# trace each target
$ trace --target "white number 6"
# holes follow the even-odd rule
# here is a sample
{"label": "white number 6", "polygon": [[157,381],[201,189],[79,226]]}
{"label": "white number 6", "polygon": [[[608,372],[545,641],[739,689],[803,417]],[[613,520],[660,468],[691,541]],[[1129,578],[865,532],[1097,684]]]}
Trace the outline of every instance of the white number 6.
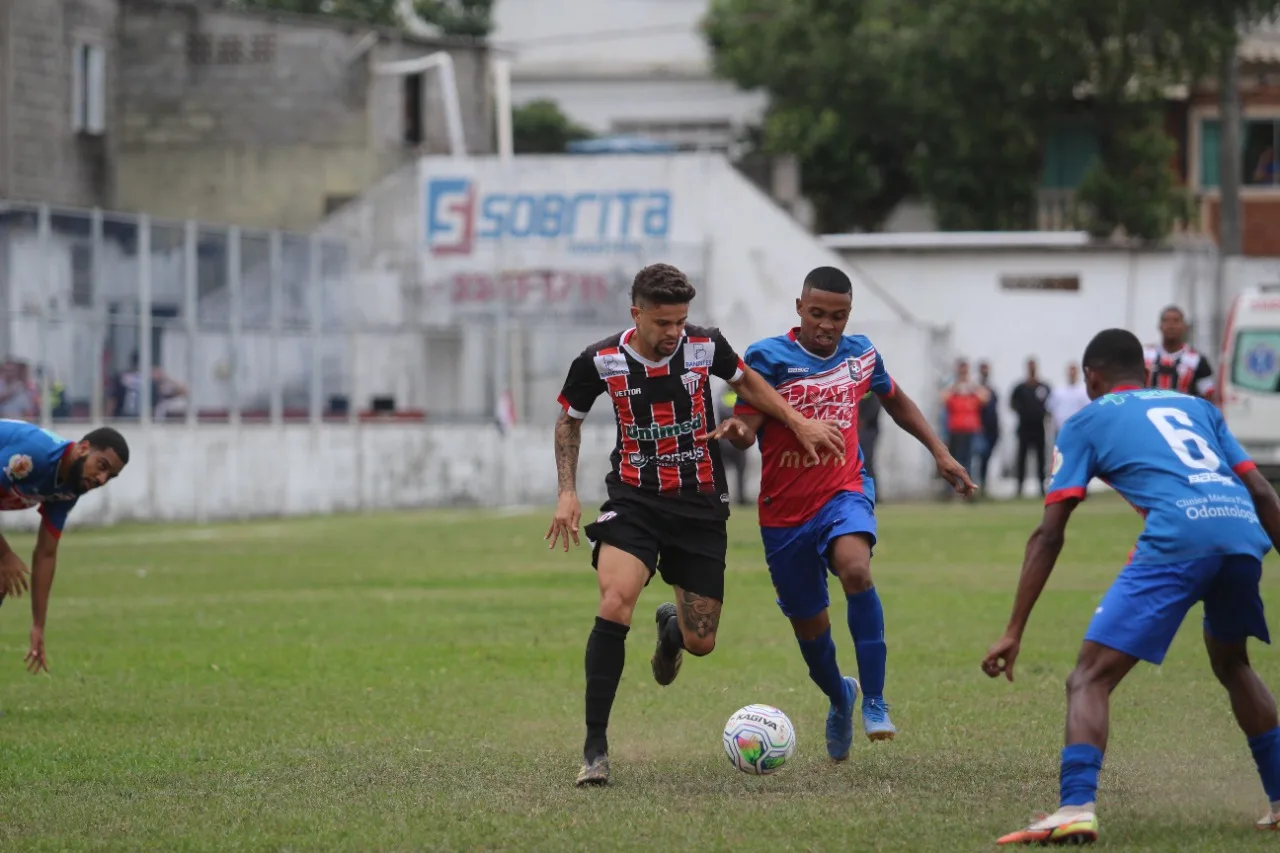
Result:
{"label": "white number 6", "polygon": [[[1221,460],[1212,450],[1204,438],[1192,430],[1181,427],[1193,427],[1194,423],[1188,415],[1180,409],[1166,407],[1147,410],[1147,416],[1182,463],[1190,468],[1207,471],[1216,471],[1220,468]],[[1194,444],[1201,457],[1197,458],[1189,452],[1188,444]]]}

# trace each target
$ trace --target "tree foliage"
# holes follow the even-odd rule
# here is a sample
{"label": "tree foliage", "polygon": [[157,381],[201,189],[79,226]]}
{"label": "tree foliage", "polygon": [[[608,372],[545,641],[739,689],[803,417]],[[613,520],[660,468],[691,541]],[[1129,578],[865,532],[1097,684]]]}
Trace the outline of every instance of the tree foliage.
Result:
{"label": "tree foliage", "polygon": [[[228,4],[235,8],[266,10],[303,14],[324,15],[371,25],[399,27],[404,24],[397,10],[399,0],[233,0]],[[457,36],[486,37],[493,29],[492,13],[495,0],[414,0],[413,7],[417,14],[424,22],[438,26],[444,35]]]}
{"label": "tree foliage", "polygon": [[1169,85],[1204,80],[1234,43],[1235,24],[1280,10],[1280,0],[714,0],[703,25],[717,72],[746,89],[762,88],[771,96],[763,133],[768,152],[798,155],[805,185],[824,230],[875,230],[900,200],[912,194],[929,201],[946,229],[1013,229],[1033,227],[1046,138],[1064,115],[1088,115],[1101,139],[1099,158],[1081,191],[1089,227],[1099,233],[1119,228],[1136,237],[1159,238],[1186,208],[1159,123]]}
{"label": "tree foliage", "polygon": [[537,99],[514,108],[512,112],[512,131],[514,152],[520,154],[563,153],[570,142],[589,138],[594,135],[587,129],[575,123],[562,112],[555,101],[548,99]]}

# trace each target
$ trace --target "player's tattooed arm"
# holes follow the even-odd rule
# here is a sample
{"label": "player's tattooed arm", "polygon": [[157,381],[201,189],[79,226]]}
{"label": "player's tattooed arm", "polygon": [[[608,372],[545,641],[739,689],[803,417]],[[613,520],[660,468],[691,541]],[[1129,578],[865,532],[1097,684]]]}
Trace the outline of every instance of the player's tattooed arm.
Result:
{"label": "player's tattooed arm", "polygon": [[581,508],[576,492],[576,472],[581,442],[581,421],[565,412],[557,420],[554,431],[554,441],[558,480],[558,495],[556,511],[545,538],[550,541],[549,548],[554,548],[558,542],[562,542],[564,550],[568,552],[570,540],[575,544],[579,543],[578,532],[581,515]]}
{"label": "player's tattooed arm", "polygon": [[581,429],[582,421],[565,412],[560,415],[555,425],[554,441],[558,480],[558,490],[560,494],[576,492],[576,475],[581,443]]}

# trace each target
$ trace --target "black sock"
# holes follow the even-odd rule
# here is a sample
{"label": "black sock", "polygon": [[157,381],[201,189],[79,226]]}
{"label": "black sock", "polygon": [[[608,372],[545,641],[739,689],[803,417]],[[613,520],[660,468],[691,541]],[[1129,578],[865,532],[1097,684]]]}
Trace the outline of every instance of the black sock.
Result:
{"label": "black sock", "polygon": [[667,620],[663,625],[662,636],[664,651],[669,655],[674,656],[676,652],[684,648],[683,634],[679,622],[678,615]]}
{"label": "black sock", "polygon": [[625,641],[629,626],[597,617],[588,640],[585,659],[586,681],[585,700],[585,715],[587,734],[584,749],[584,759],[589,760],[608,752],[607,731],[609,716],[623,670],[625,657]]}

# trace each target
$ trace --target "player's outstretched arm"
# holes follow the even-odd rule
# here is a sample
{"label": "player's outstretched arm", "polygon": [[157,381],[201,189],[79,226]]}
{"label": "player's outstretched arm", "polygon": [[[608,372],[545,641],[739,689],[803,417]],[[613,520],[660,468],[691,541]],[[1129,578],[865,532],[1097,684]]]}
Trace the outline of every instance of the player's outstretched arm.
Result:
{"label": "player's outstretched arm", "polygon": [[707,438],[712,439],[726,439],[735,447],[740,450],[748,450],[755,444],[758,432],[764,421],[764,416],[757,414],[744,414],[729,418],[719,423],[716,430]]}
{"label": "player's outstretched arm", "polygon": [[1280,553],[1280,497],[1272,486],[1255,467],[1243,474],[1242,479],[1252,499],[1259,522],[1271,540],[1273,547]]}
{"label": "player's outstretched arm", "polygon": [[1078,499],[1070,498],[1049,504],[1046,508],[1042,520],[1028,540],[1012,612],[1004,636],[990,648],[982,663],[983,671],[992,678],[1003,672],[1009,681],[1013,681],[1013,665],[1019,651],[1021,639],[1032,611],[1048,580],[1065,541],[1065,529],[1071,514],[1079,503]]}
{"label": "player's outstretched arm", "polygon": [[28,568],[22,560],[12,549],[6,539],[0,535],[0,594],[12,597],[20,597],[28,588]]}
{"label": "player's outstretched arm", "polygon": [[916,403],[899,387],[894,385],[890,393],[879,395],[884,410],[898,426],[918,440],[933,456],[940,475],[960,493],[967,495],[975,491],[976,487],[965,468],[950,453],[946,446],[937,435]]}
{"label": "player's outstretched arm", "polygon": [[843,436],[838,425],[833,422],[810,420],[789,405],[785,398],[759,373],[749,366],[744,366],[741,377],[730,383],[742,401],[764,415],[775,419],[789,428],[805,450],[807,461],[816,464],[820,461],[818,449],[823,448],[837,455],[843,463],[846,450]]}
{"label": "player's outstretched arm", "polygon": [[44,636],[48,607],[56,566],[59,537],[45,524],[41,524],[32,560],[31,589],[32,623],[29,651],[25,659],[29,671],[33,674],[49,670],[45,651]]}
{"label": "player's outstretched arm", "polygon": [[579,543],[578,533],[581,514],[580,502],[576,494],[576,473],[581,443],[581,420],[565,410],[557,420],[554,429],[554,445],[558,484],[557,509],[545,538],[550,540],[549,548],[553,548],[562,539],[564,551],[568,551],[571,538],[575,545]]}

